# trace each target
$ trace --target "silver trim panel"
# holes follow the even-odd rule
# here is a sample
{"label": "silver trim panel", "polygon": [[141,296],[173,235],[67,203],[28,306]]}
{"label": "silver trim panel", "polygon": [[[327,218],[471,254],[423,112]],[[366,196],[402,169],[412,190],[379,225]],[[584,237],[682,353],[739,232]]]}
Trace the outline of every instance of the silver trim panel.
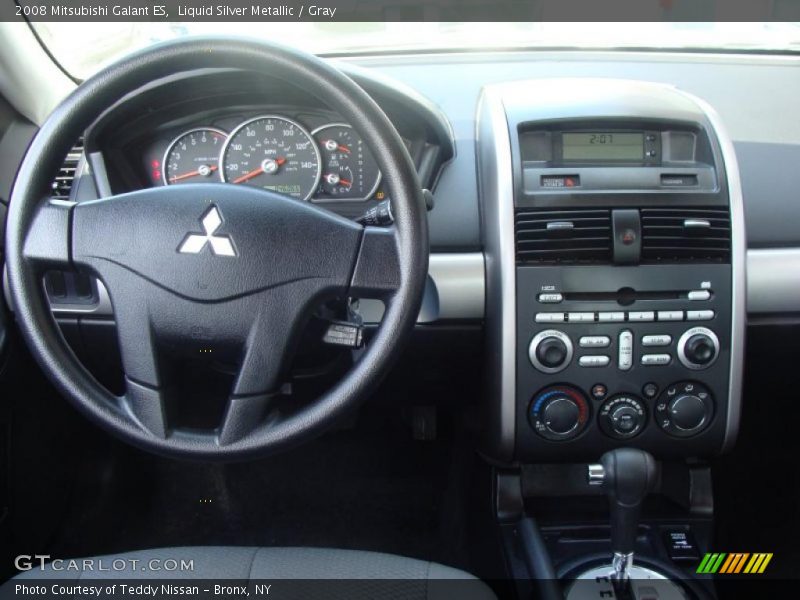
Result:
{"label": "silver trim panel", "polygon": [[[482,320],[485,312],[484,257],[483,253],[471,253],[441,254],[435,253],[430,255],[428,278],[421,308],[416,323],[429,323],[441,320]],[[357,309],[365,323],[372,324],[380,322],[384,311],[384,304],[377,300],[360,300]]]}
{"label": "silver trim panel", "polygon": [[687,98],[692,100],[702,109],[710,123],[719,144],[722,156],[728,188],[731,220],[731,246],[732,286],[730,363],[729,374],[729,397],[725,435],[721,449],[723,453],[731,450],[737,439],[741,420],[745,343],[745,334],[747,318],[747,253],[743,195],[739,170],[733,143],[721,118],[714,108],[703,100],[687,92],[681,91]]}
{"label": "silver trim panel", "polygon": [[785,249],[766,249],[748,250],[747,255],[747,306],[749,314],[789,313],[800,312],[800,248],[787,248]]}
{"label": "silver trim panel", "polygon": [[484,87],[478,102],[476,124],[476,152],[481,216],[486,256],[486,346],[488,397],[495,405],[490,408],[491,422],[487,434],[490,440],[492,455],[501,460],[511,460],[514,456],[516,419],[516,330],[517,326],[513,168],[510,133],[503,101],[503,86],[497,85]]}
{"label": "silver trim panel", "polygon": [[[800,312],[800,248],[779,249],[752,249],[747,251],[747,307],[749,315],[787,314]],[[438,317],[424,316],[427,320],[419,322],[431,322],[437,318],[446,319],[483,320],[484,316],[485,278],[483,253],[432,254],[430,261],[430,274],[439,296]],[[82,306],[56,306],[53,311],[61,313],[79,312],[83,314],[89,312],[99,315],[111,315],[110,302],[103,301],[109,297],[101,282],[97,282],[101,303],[92,307]],[[10,296],[5,288],[5,298],[10,307]],[[659,312],[659,321],[672,320],[665,317]],[[600,318],[599,322],[607,322],[610,318]],[[606,316],[612,313],[599,313]]]}

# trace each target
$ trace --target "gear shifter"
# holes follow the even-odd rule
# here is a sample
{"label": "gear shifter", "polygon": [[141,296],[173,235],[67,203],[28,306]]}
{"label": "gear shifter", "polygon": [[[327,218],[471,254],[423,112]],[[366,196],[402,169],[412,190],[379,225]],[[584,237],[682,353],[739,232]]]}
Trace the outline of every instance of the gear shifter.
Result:
{"label": "gear shifter", "polygon": [[611,539],[613,554],[613,572],[612,577],[615,587],[621,591],[628,588],[641,506],[644,499],[654,488],[659,475],[657,463],[650,454],[642,450],[630,448],[620,448],[605,453],[601,458],[599,464],[593,464],[588,466],[588,480],[590,485],[601,485],[609,498],[611,518]]}

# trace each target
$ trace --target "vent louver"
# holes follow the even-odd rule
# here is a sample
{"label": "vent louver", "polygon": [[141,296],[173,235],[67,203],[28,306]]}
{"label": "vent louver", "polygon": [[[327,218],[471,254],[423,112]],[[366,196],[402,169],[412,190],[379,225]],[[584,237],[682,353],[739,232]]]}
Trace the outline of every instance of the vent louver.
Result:
{"label": "vent louver", "polygon": [[72,187],[78,165],[83,152],[83,140],[81,139],[70,151],[67,155],[51,185],[51,199],[65,200],[69,200]]}
{"label": "vent louver", "polygon": [[642,208],[641,212],[642,228],[642,262],[725,262],[730,260],[731,233],[729,212],[727,208]]}
{"label": "vent louver", "polygon": [[569,210],[547,209],[517,209],[515,214],[516,248],[517,264],[563,263],[569,264],[582,263],[610,263],[612,256],[612,241],[611,214],[609,209],[577,209]]}

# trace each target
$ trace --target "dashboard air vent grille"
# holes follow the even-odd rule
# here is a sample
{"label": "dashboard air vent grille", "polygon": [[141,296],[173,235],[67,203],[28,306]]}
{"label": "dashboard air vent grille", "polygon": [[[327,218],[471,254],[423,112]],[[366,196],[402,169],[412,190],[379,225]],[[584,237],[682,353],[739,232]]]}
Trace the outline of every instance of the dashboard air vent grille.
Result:
{"label": "dashboard air vent grille", "polygon": [[642,262],[724,262],[730,260],[731,234],[729,212],[727,208],[642,208],[641,212],[642,228]]}
{"label": "dashboard air vent grille", "polygon": [[83,140],[81,139],[70,151],[67,155],[51,185],[51,199],[69,200],[72,187],[78,165],[83,152]]}
{"label": "dashboard air vent grille", "polygon": [[515,214],[516,248],[517,264],[558,263],[610,263],[612,256],[612,238],[611,213],[609,209],[517,209]]}

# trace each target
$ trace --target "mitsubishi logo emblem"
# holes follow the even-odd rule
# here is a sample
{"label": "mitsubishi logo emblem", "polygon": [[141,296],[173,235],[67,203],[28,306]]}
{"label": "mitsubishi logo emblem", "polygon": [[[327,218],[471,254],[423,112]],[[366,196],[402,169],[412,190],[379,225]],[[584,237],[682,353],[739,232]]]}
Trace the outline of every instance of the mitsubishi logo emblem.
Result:
{"label": "mitsubishi logo emblem", "polygon": [[232,257],[237,255],[233,245],[231,237],[226,235],[214,235],[222,223],[222,217],[217,207],[212,205],[200,219],[205,234],[193,233],[189,232],[178,248],[178,253],[189,254],[198,254],[209,244],[211,251],[214,255]]}

